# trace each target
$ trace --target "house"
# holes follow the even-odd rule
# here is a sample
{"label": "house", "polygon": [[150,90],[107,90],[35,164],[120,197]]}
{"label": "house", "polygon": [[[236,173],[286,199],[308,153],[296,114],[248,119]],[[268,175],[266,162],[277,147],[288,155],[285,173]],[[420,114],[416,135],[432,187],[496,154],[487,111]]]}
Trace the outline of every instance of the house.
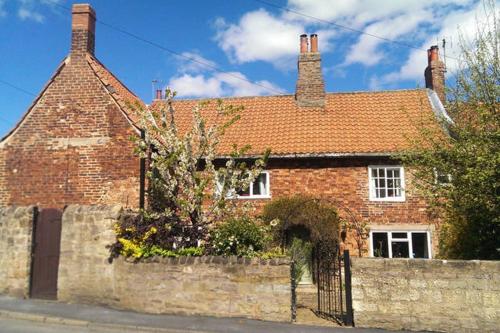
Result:
{"label": "house", "polygon": [[[415,124],[423,119],[447,117],[442,102],[444,98],[444,64],[439,60],[437,47],[433,45],[428,54],[429,66],[425,70],[426,88],[369,92],[325,93],[317,35],[301,35],[298,62],[298,77],[295,95],[224,98],[225,104],[242,105],[245,109],[241,118],[227,133],[222,144],[221,156],[230,152],[232,144],[251,145],[248,158],[262,154],[268,147],[272,151],[267,168],[245,194],[240,195],[240,200],[254,200],[260,207],[273,198],[297,194],[309,194],[333,202],[345,218],[366,222],[369,227],[368,254],[374,256],[432,258],[436,248],[436,230],[428,215],[426,201],[414,190],[412,174],[390,156],[409,146],[408,138],[418,134]],[[23,205],[34,204],[44,207],[63,207],[68,204],[107,204],[118,203],[131,207],[137,207],[139,193],[140,161],[133,154],[133,147],[127,137],[139,134],[140,130],[127,102],[143,103],[94,57],[95,13],[89,5],[73,5],[72,41],[70,54],[65,58],[48,83],[18,124],[0,143],[0,205]],[[191,123],[191,109],[198,100],[176,100],[174,104],[178,125],[185,128]],[[161,92],[153,103],[163,103]]]}
{"label": "house", "polygon": [[26,205],[35,204],[42,207],[62,207],[72,203],[88,204],[97,203],[119,203],[129,206],[137,205],[139,184],[139,159],[132,153],[133,145],[129,139],[130,135],[138,134],[138,130],[127,111],[127,103],[140,100],[131,92],[94,57],[95,39],[95,13],[89,5],[73,5],[72,37],[70,53],[61,63],[54,74],[19,122],[0,142],[0,205]]}

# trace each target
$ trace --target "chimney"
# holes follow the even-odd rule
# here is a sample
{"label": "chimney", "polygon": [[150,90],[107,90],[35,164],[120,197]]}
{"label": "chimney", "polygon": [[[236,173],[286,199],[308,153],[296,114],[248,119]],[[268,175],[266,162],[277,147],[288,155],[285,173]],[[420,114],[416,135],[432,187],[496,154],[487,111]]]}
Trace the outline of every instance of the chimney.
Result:
{"label": "chimney", "polygon": [[321,57],[318,51],[318,38],[316,34],[312,34],[310,37],[310,50],[308,50],[309,43],[307,35],[300,35],[300,52],[298,60],[298,80],[297,80],[295,97],[297,104],[302,107],[324,107],[325,103],[325,91],[321,65]]}
{"label": "chimney", "polygon": [[72,7],[72,30],[71,53],[73,55],[83,55],[87,52],[94,55],[95,45],[95,25],[96,17],[95,12],[89,4],[74,4]]}
{"label": "chimney", "polygon": [[445,92],[445,75],[446,69],[444,64],[439,58],[439,49],[437,45],[433,45],[427,52],[428,56],[428,65],[424,72],[425,78],[426,88],[434,90],[444,105],[446,97]]}
{"label": "chimney", "polygon": [[157,100],[161,100],[162,98],[162,91],[161,89],[157,89],[156,92],[156,98]]}

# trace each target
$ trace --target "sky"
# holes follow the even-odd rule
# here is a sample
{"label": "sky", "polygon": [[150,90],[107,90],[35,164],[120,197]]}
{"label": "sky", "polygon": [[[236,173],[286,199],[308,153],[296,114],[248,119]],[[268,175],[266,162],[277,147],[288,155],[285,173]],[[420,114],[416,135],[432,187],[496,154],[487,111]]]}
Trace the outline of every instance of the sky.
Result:
{"label": "sky", "polygon": [[[98,22],[96,29],[96,55],[126,86],[148,104],[152,98],[152,83],[155,79],[159,85],[172,87],[180,98],[293,94],[295,89],[299,34],[318,34],[325,83],[327,92],[360,91],[425,87],[423,73],[427,63],[426,49],[446,38],[446,49],[448,73],[452,73],[457,66],[455,58],[458,53],[459,32],[467,38],[472,36],[479,21],[486,15],[481,0],[174,0],[87,0],[95,9]],[[67,8],[77,1],[61,0],[0,0],[0,137],[4,136],[19,120],[69,51],[71,30],[71,15]]]}

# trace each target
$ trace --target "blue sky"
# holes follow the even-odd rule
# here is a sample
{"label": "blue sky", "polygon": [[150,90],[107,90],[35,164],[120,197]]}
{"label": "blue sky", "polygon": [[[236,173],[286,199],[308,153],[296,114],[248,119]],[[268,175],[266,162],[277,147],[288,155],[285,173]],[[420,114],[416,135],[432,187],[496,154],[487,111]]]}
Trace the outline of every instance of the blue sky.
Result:
{"label": "blue sky", "polygon": [[[99,20],[127,31],[188,57],[207,63],[231,74],[226,74],[176,56],[99,24],[96,33],[96,55],[118,78],[147,103],[152,99],[151,81],[157,80],[176,89],[181,97],[199,97],[233,95],[257,95],[295,92],[296,64],[300,33],[318,33],[327,91],[352,91],[423,87],[423,72],[427,61],[424,49],[445,37],[448,42],[447,54],[453,56],[458,50],[458,27],[467,35],[473,32],[476,18],[483,14],[477,0],[264,0],[306,15],[284,11],[255,0],[171,0],[167,1],[155,0],[134,1],[130,0],[90,0]],[[0,138],[20,119],[34,98],[1,82],[5,81],[37,95],[69,50],[71,17],[69,12],[60,6],[70,7],[76,1],[60,0],[0,0]],[[416,49],[401,46],[325,23],[331,21],[357,30],[413,45]],[[452,70],[457,65],[449,58],[447,67]],[[254,85],[235,77],[242,77],[260,85]]]}

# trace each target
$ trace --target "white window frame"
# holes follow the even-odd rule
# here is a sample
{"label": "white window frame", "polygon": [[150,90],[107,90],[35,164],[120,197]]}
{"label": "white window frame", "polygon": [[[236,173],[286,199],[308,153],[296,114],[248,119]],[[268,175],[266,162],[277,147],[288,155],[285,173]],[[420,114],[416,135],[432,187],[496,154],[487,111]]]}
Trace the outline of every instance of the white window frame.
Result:
{"label": "white window frame", "polygon": [[[406,200],[405,195],[405,176],[404,167],[399,165],[369,165],[368,168],[369,196],[369,201],[394,202],[403,202]],[[376,193],[375,184],[373,183],[372,172],[373,169],[379,169],[384,167],[385,169],[390,168],[394,169],[397,168],[400,170],[401,188],[401,196],[397,197],[393,197],[377,198]],[[387,169],[386,174],[387,176]]]}
{"label": "white window frame", "polygon": [[252,182],[249,186],[249,195],[247,196],[243,196],[237,195],[237,199],[266,199],[271,198],[270,181],[270,172],[266,170],[263,170],[259,175],[260,177],[260,174],[266,174],[266,182],[265,186],[267,189],[268,194],[258,195],[254,195],[253,192],[253,188],[254,182]]}
{"label": "white window frame", "polygon": [[259,195],[253,195],[253,186],[254,182],[252,182],[249,186],[249,195],[247,196],[243,196],[236,194],[230,194],[235,192],[233,191],[229,191],[227,195],[227,199],[238,199],[242,200],[249,199],[269,199],[271,198],[270,177],[270,172],[266,170],[264,170],[258,175],[262,174],[266,174],[266,182],[267,194]]}
{"label": "white window frame", "polygon": [[[422,230],[370,230],[369,235],[369,253],[370,257],[374,257],[373,238],[373,233],[387,233],[388,243],[388,248],[389,258],[393,259],[392,252],[392,241],[408,242],[409,254],[409,259],[414,259],[413,254],[413,247],[411,235],[413,233],[425,233],[427,236],[427,243],[429,258],[417,258],[420,259],[432,259],[431,236],[430,231]],[[407,239],[397,238],[393,238],[392,235],[394,233],[407,233]]]}

